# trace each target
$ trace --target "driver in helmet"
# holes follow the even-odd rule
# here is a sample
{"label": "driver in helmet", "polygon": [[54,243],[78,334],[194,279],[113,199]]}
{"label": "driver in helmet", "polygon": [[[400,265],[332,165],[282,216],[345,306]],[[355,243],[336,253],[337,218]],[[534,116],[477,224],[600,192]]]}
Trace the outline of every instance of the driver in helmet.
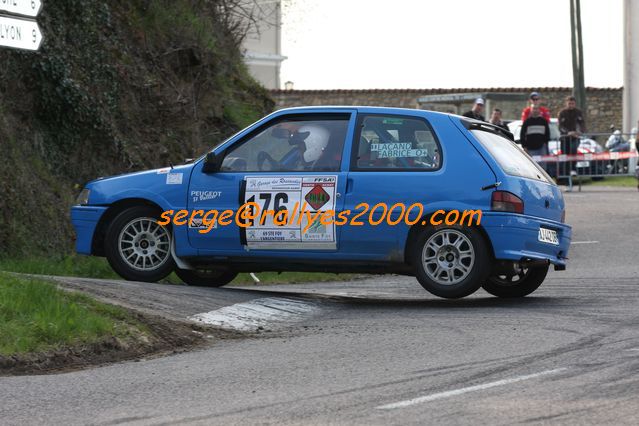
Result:
{"label": "driver in helmet", "polygon": [[328,130],[323,127],[316,125],[303,125],[291,137],[289,140],[289,144],[297,146],[300,151],[302,160],[300,165],[304,168],[313,168],[322,157],[328,145],[330,134]]}
{"label": "driver in helmet", "polygon": [[330,160],[327,155],[327,149],[330,137],[330,132],[322,126],[315,124],[305,124],[294,129],[288,139],[288,143],[295,148],[285,156],[281,162],[283,166],[290,170],[317,170],[332,166],[328,163]]}
{"label": "driver in helmet", "polygon": [[292,148],[278,161],[272,158],[270,154],[264,151],[258,153],[257,160],[259,170],[304,171],[334,171],[338,169],[341,161],[342,147],[339,143],[332,142],[330,138],[335,137],[334,130],[313,122],[309,123],[297,122],[284,122],[276,126],[271,132],[271,136],[277,139],[285,139]]}

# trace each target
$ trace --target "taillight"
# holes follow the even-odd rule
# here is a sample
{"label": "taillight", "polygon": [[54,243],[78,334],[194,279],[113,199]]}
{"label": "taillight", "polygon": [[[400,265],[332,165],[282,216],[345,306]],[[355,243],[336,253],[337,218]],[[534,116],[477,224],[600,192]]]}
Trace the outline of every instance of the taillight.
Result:
{"label": "taillight", "polygon": [[524,214],[524,204],[522,200],[518,197],[510,192],[502,191],[493,191],[491,199],[491,207],[492,211],[511,212]]}

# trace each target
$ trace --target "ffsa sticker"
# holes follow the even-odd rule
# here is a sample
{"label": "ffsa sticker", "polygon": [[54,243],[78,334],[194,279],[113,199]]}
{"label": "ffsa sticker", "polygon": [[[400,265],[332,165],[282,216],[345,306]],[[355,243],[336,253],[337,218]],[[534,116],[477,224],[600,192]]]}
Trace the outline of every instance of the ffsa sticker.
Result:
{"label": "ffsa sticker", "polygon": [[[335,225],[322,225],[316,212],[335,210],[336,198],[337,175],[320,176],[287,176],[279,178],[256,176],[246,177],[246,190],[244,196],[244,203],[253,202],[260,206],[261,215],[252,221],[251,225],[246,228],[246,244],[249,249],[336,249]],[[276,222],[273,214],[269,215],[264,212],[269,210],[278,213]]]}

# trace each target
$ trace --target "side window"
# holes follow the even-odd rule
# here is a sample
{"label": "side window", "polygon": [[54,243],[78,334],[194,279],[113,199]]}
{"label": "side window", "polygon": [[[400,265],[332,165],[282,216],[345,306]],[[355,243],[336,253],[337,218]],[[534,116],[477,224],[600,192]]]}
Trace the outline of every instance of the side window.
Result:
{"label": "side window", "polygon": [[221,171],[249,172],[270,171],[340,171],[341,159],[348,126],[349,114],[340,114],[339,117],[325,118],[321,117],[311,118],[291,118],[280,120],[274,124],[270,124],[245,140],[233,146],[226,154],[221,166]]}
{"label": "side window", "polygon": [[441,164],[441,151],[437,140],[429,124],[423,119],[410,117],[398,116],[369,115],[360,120],[359,132],[355,139],[355,157],[351,168],[358,170],[386,169],[390,170],[394,169],[403,170],[409,169],[422,170],[432,170],[439,169]]}

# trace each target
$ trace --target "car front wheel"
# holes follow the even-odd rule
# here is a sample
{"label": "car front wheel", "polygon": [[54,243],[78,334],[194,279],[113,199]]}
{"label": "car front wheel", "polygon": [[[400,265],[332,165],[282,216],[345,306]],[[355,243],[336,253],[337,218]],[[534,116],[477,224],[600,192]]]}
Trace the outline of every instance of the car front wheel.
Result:
{"label": "car front wheel", "polygon": [[541,285],[545,278],[549,269],[549,265],[524,268],[518,273],[510,275],[494,275],[489,277],[483,285],[483,289],[492,295],[505,298],[514,298],[527,296],[533,292]]}
{"label": "car front wheel", "polygon": [[107,230],[105,240],[105,254],[110,265],[119,275],[128,280],[150,282],[154,282],[164,278],[171,273],[174,268],[174,262],[170,253],[171,239],[171,234],[169,229],[156,223],[160,213],[156,209],[146,206],[136,206],[123,211],[112,221]]}
{"label": "car front wheel", "polygon": [[234,271],[225,269],[217,270],[189,270],[176,268],[175,273],[185,284],[194,286],[215,287],[221,287],[231,282],[238,274]]}
{"label": "car front wheel", "polygon": [[445,298],[459,298],[467,296],[475,292],[481,285],[489,274],[491,267],[491,257],[488,252],[488,248],[482,235],[477,229],[471,227],[455,226],[437,226],[424,229],[419,236],[412,254],[412,261],[418,281],[428,291],[437,296]]}

